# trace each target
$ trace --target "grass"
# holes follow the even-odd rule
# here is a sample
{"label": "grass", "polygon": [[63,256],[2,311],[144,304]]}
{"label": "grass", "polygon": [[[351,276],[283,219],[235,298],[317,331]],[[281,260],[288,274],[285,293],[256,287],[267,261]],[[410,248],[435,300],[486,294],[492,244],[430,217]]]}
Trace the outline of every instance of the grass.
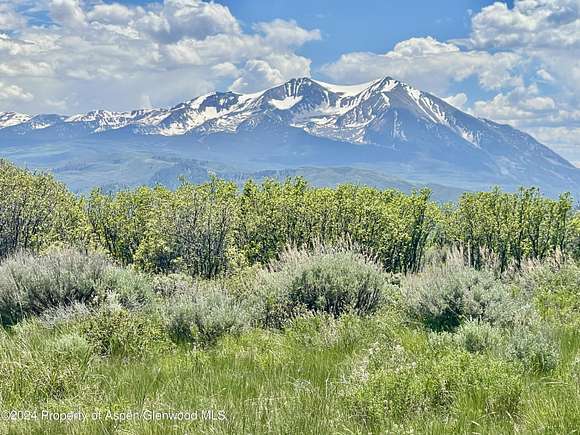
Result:
{"label": "grass", "polygon": [[[580,334],[561,330],[559,337],[563,359],[557,371],[546,378],[529,374],[524,377],[519,415],[495,418],[474,410],[480,409],[477,396],[463,396],[457,410],[404,420],[396,424],[380,423],[372,426],[354,417],[343,401],[346,380],[364,353],[379,341],[385,343],[393,336],[420,336],[423,332],[404,327],[383,312],[367,319],[346,318],[341,320],[312,318],[297,322],[285,331],[251,330],[238,337],[226,336],[210,349],[197,349],[181,346],[133,360],[84,354],[75,342],[77,355],[67,354],[66,348],[59,357],[54,351],[54,342],[70,339],[73,329],[69,326],[52,330],[37,322],[32,322],[3,337],[1,367],[4,372],[8,365],[17,366],[8,385],[3,385],[2,410],[13,409],[59,412],[82,411],[88,415],[98,411],[102,416],[100,420],[82,422],[34,421],[0,422],[2,433],[74,434],[105,433],[165,434],[170,433],[382,433],[389,430],[393,433],[509,433],[575,433],[580,422],[579,380],[572,374],[574,362],[580,352]],[[206,420],[199,414],[200,420],[188,422],[123,420],[122,413],[129,411],[142,413],[148,410],[162,412],[196,410],[214,410],[216,420]],[[225,419],[221,421],[219,411],[224,411]]]}
{"label": "grass", "polygon": [[[368,315],[357,314],[355,310],[337,316],[325,311],[306,311],[286,320],[281,328],[266,328],[257,321],[249,321],[245,327],[218,334],[211,340],[172,340],[170,324],[175,292],[181,297],[188,291],[201,295],[217,286],[234,298],[251,302],[252,274],[215,283],[196,283],[174,277],[164,288],[167,293],[140,304],[124,304],[113,294],[101,305],[74,305],[27,317],[13,326],[0,329],[0,434],[117,434],[252,433],[357,434],[370,433],[415,434],[419,433],[496,434],[575,434],[580,429],[580,333],[575,322],[563,322],[548,312],[534,324],[507,322],[507,327],[466,316],[458,319],[461,325],[453,331],[440,331],[410,309],[417,300],[393,297]],[[506,357],[510,338],[523,327],[533,345],[541,346],[543,341],[534,339],[534,328],[549,328],[550,345],[557,349],[554,366],[542,371],[529,369],[525,361]],[[562,283],[555,294],[544,279],[539,287],[528,281],[525,290],[537,304],[566,292],[568,301],[578,290]],[[213,309],[210,300],[197,295],[188,301],[194,309]],[[450,279],[425,270],[421,283],[439,279],[438,286]],[[54,420],[60,413],[84,413],[85,421],[72,414],[67,421]],[[578,269],[566,269],[566,282],[572,282]],[[574,300],[566,318],[579,316]],[[190,412],[190,419],[180,420],[180,412]],[[21,411],[13,421],[9,411]]]}

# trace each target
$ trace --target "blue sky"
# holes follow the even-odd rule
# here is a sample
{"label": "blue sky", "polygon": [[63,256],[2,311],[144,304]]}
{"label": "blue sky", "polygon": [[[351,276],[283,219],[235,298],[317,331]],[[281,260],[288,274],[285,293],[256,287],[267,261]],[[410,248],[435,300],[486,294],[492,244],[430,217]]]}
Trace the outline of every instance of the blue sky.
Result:
{"label": "blue sky", "polygon": [[504,1],[462,0],[223,0],[208,2],[201,0],[0,0],[0,111],[77,113],[95,109],[126,110],[138,107],[166,106],[218,89],[252,93],[300,75],[337,83],[358,83],[389,75],[444,98],[469,113],[513,125],[530,133],[572,161],[580,162],[580,2],[576,0],[524,0]]}

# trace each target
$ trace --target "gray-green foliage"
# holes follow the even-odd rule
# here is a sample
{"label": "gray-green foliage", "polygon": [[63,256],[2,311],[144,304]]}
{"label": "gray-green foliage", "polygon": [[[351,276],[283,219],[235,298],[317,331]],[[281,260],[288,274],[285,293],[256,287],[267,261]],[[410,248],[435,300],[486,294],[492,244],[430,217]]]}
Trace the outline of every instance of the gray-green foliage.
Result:
{"label": "gray-green foliage", "polygon": [[455,342],[469,352],[474,353],[485,352],[497,348],[502,343],[502,335],[500,330],[487,323],[476,321],[467,321],[460,326],[457,330],[454,337]]}
{"label": "gray-green foliage", "polygon": [[363,315],[374,312],[385,300],[390,287],[389,282],[391,276],[383,272],[381,266],[368,257],[349,247],[332,247],[318,246],[313,250],[287,249],[276,262],[272,264],[270,270],[259,278],[257,298],[264,307],[263,322],[271,326],[281,326],[285,319],[302,312],[322,312],[337,316],[347,312]]}
{"label": "gray-green foliage", "polygon": [[513,326],[524,323],[536,316],[530,304],[515,295],[510,287],[496,278],[492,272],[485,270],[476,270],[462,265],[450,264],[432,267],[421,273],[407,278],[403,284],[403,298],[411,315],[433,330],[455,330],[463,321],[473,320],[482,321],[501,326]]}
{"label": "gray-green foliage", "polygon": [[188,291],[174,296],[168,307],[168,326],[170,335],[175,342],[186,342],[203,345],[210,345],[215,343],[217,339],[226,334],[237,334],[250,327],[254,321],[246,303],[238,300],[220,288],[216,288],[211,285],[205,288],[193,287]]}
{"label": "gray-green foliage", "polygon": [[122,305],[133,307],[143,304],[151,298],[151,288],[148,279],[143,275],[128,269],[119,268],[113,265],[101,254],[90,252],[86,253],[71,249],[53,249],[43,254],[17,253],[0,264],[0,317],[2,325],[12,325],[28,315],[38,315],[60,306],[67,306],[75,303],[88,304],[96,304],[112,298]]}
{"label": "gray-green foliage", "polygon": [[545,326],[535,326],[537,327],[523,328],[515,330],[510,337],[505,350],[505,355],[509,359],[521,362],[526,370],[537,373],[544,373],[552,371],[557,365],[560,357],[558,347],[554,338],[550,332]]}
{"label": "gray-green foliage", "polygon": [[83,319],[78,325],[83,337],[90,343],[98,354],[102,356],[111,356],[125,358],[135,358],[153,354],[158,351],[163,351],[170,348],[170,342],[166,332],[166,324],[160,312],[152,309],[131,311],[119,306],[106,306],[96,311],[92,316]]}
{"label": "gray-green foliage", "polygon": [[3,324],[13,324],[29,314],[39,314],[51,308],[61,305],[68,305],[74,302],[89,303],[97,296],[97,292],[104,285],[104,276],[109,265],[105,258],[99,255],[90,255],[67,249],[65,250],[55,250],[39,256],[23,253],[19,253],[4,261],[0,266],[0,316]]}

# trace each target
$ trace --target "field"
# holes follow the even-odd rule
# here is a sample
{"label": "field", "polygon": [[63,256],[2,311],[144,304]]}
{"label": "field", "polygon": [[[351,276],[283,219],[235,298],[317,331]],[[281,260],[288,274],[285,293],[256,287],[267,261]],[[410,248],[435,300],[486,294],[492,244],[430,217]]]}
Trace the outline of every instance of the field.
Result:
{"label": "field", "polygon": [[96,191],[78,198],[49,176],[27,172],[2,161],[0,175],[0,433],[76,434],[255,433],[512,433],[573,434],[580,426],[580,217],[567,194],[556,200],[543,197],[533,188],[510,194],[498,190],[466,194],[455,204],[432,203],[426,190],[410,194],[344,185],[333,189],[311,188],[303,181],[248,183],[242,189],[217,179],[203,185],[184,184],[175,190],[144,188],[112,194]]}

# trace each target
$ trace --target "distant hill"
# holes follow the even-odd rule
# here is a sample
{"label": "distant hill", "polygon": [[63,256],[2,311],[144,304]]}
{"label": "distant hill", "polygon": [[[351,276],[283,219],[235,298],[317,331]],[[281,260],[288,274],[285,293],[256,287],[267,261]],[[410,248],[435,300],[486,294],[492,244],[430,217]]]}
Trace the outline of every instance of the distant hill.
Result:
{"label": "distant hill", "polygon": [[347,167],[304,167],[288,169],[270,170],[264,170],[252,172],[236,172],[222,165],[215,165],[210,162],[196,161],[181,161],[171,167],[160,170],[147,183],[151,185],[159,184],[174,188],[178,186],[181,178],[196,183],[207,182],[212,174],[222,178],[234,181],[240,185],[250,178],[257,182],[261,182],[268,178],[282,181],[290,177],[301,176],[308,180],[311,185],[318,187],[333,187],[342,183],[348,183],[371,186],[381,189],[396,189],[407,193],[427,186],[432,192],[432,198],[440,202],[455,201],[465,190],[436,184],[429,184],[413,183],[393,177],[388,176],[371,170]]}

